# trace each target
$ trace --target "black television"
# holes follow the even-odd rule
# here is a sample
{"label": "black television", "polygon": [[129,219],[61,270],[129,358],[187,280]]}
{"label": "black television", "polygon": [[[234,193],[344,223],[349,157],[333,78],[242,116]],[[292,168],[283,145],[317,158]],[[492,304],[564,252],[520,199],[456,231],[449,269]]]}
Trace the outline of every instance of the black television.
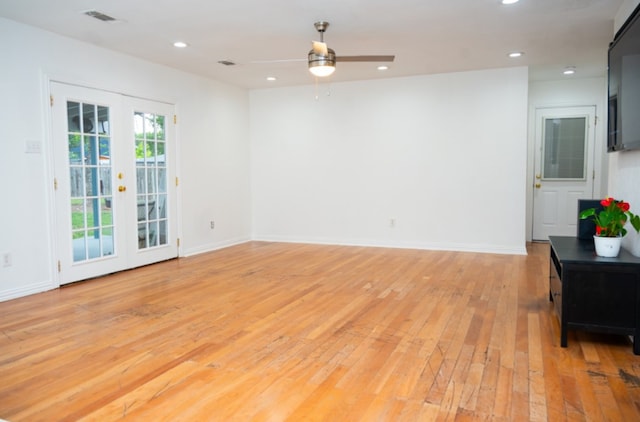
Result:
{"label": "black television", "polygon": [[607,148],[608,152],[612,152],[625,150],[640,149],[640,6],[639,4],[616,34],[608,50],[608,135]]}

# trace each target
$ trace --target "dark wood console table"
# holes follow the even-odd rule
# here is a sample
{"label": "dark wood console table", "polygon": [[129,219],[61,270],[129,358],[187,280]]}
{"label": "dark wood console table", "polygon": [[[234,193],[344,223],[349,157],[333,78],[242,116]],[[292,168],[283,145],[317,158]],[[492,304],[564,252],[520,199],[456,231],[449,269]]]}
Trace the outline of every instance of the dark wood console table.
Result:
{"label": "dark wood console table", "polygon": [[550,236],[550,300],[554,302],[555,310],[560,322],[561,332],[561,347],[567,347],[567,331],[570,329],[626,335],[633,335],[633,353],[640,356],[640,259],[621,249],[619,256],[615,258],[605,258],[596,256],[592,239],[584,240],[573,237]]}

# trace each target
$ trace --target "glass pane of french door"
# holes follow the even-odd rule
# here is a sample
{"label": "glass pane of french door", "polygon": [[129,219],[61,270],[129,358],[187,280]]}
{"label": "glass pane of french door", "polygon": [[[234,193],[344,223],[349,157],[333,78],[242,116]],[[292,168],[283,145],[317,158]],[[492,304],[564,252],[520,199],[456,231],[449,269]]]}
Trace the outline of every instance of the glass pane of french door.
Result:
{"label": "glass pane of french door", "polygon": [[112,183],[110,119],[109,106],[73,101],[67,101],[67,126],[69,178],[71,219],[71,235],[73,250],[73,262],[79,262],[103,257],[114,254],[114,233],[112,205],[113,200],[111,188]]}
{"label": "glass pane of french door", "polygon": [[138,250],[168,244],[168,225],[166,208],[167,200],[166,136],[165,116],[137,111],[134,114],[134,142],[136,157],[136,192],[138,232]]}

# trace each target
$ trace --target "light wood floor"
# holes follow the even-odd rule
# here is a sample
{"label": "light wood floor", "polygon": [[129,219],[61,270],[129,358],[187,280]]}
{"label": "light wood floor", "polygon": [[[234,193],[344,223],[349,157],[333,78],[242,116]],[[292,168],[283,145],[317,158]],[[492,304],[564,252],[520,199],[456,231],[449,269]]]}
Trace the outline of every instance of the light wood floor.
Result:
{"label": "light wood floor", "polygon": [[495,421],[560,420],[640,421],[640,357],[634,357],[627,337],[570,332],[568,349],[559,348],[559,327],[548,298],[548,244],[530,244],[527,256],[251,242],[212,253],[170,261],[0,304],[0,418],[17,421],[111,420],[172,421],[292,420],[371,421],[491,420]]}

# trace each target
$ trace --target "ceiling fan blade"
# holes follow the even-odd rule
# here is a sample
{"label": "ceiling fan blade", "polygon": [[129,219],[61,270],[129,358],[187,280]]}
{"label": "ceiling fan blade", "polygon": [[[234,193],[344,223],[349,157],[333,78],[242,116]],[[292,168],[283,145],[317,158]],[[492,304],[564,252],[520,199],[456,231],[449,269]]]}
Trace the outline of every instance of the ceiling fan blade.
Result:
{"label": "ceiling fan blade", "polygon": [[285,59],[263,60],[256,60],[248,62],[251,64],[276,64],[283,63],[298,62],[307,61],[307,59],[305,58],[292,58],[290,59]]}
{"label": "ceiling fan blade", "polygon": [[329,55],[328,54],[328,49],[327,44],[323,42],[313,41],[312,42],[312,48],[315,54],[325,56]]}
{"label": "ceiling fan blade", "polygon": [[360,55],[358,56],[337,56],[336,59],[337,62],[393,62],[396,56],[392,55]]}

